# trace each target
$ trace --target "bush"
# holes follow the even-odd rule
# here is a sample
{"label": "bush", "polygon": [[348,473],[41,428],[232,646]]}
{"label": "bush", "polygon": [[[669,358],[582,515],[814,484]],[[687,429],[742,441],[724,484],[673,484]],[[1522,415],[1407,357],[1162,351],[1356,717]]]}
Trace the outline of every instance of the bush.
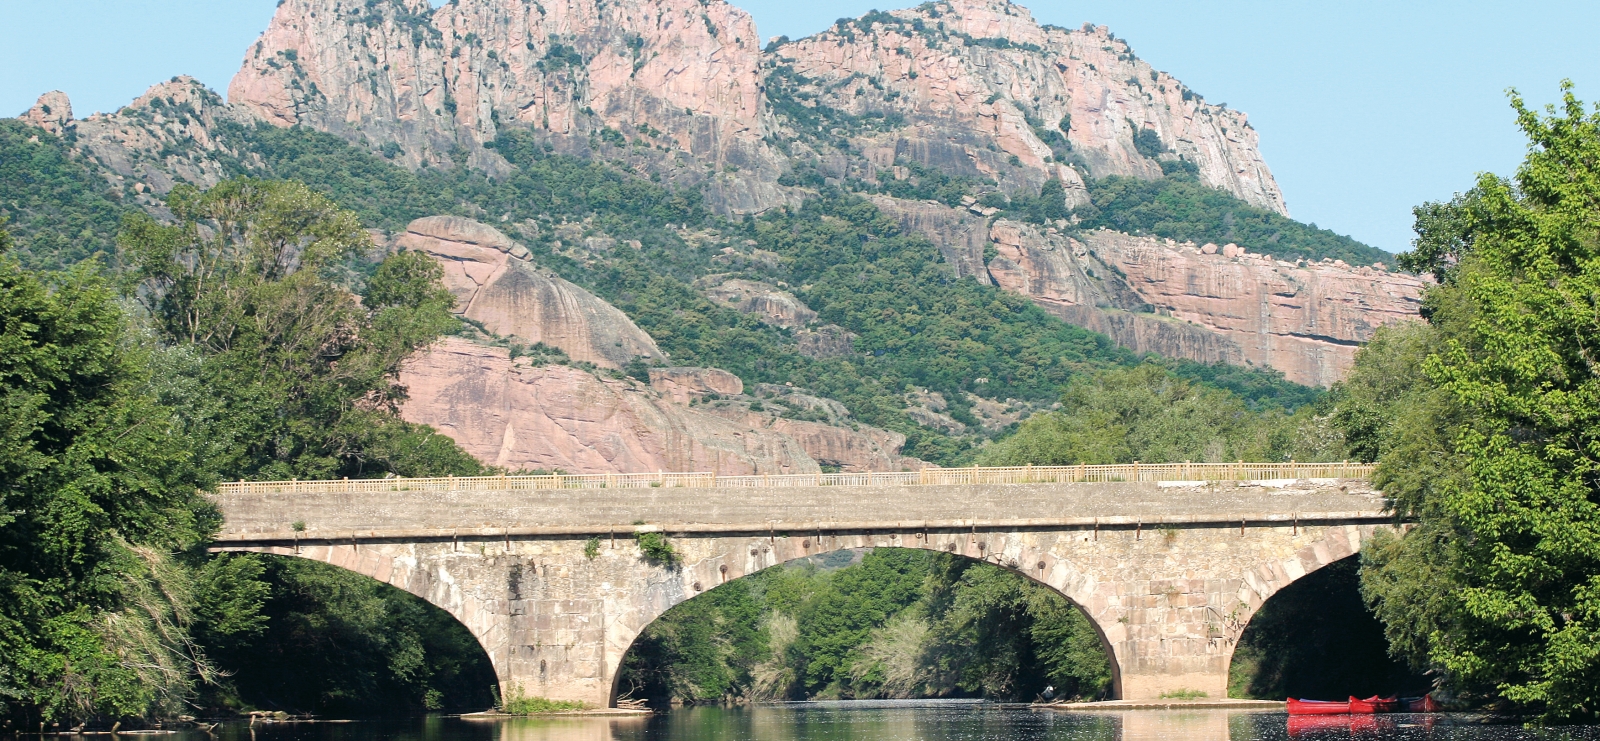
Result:
{"label": "bush", "polygon": [[580,701],[556,700],[542,697],[526,696],[519,683],[508,688],[507,694],[499,708],[500,712],[513,715],[530,715],[569,712],[585,710],[588,706]]}
{"label": "bush", "polygon": [[642,532],[636,534],[636,540],[639,547],[646,560],[669,567],[676,565],[679,560],[679,555],[663,533],[657,532]]}

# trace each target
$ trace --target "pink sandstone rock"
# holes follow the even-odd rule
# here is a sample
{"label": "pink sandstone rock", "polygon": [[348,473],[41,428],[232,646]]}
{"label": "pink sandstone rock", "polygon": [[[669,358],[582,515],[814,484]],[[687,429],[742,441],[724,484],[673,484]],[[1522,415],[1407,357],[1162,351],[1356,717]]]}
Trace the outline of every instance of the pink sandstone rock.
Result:
{"label": "pink sandstone rock", "polygon": [[650,386],[675,403],[685,405],[712,394],[728,396],[736,396],[743,393],[743,383],[737,376],[726,371],[712,368],[672,367],[668,368],[653,368],[649,370]]}
{"label": "pink sandstone rock", "polygon": [[780,172],[778,155],[764,142],[759,43],[749,14],[721,0],[545,0],[539,3],[461,0],[433,10],[427,0],[403,0],[363,5],[342,0],[284,0],[229,86],[229,99],[277,126],[301,124],[376,145],[399,144],[404,164],[450,166],[457,146],[465,148],[472,164],[495,171],[505,164],[485,147],[507,124],[528,127],[560,139],[564,147],[585,151],[599,126],[625,131],[710,164],[715,171],[738,170],[704,180],[718,201],[735,210],[758,210],[785,200],[774,181]]}
{"label": "pink sandstone rock", "polygon": [[51,91],[40,96],[35,105],[18,118],[24,122],[58,135],[62,133],[66,124],[72,120],[72,109],[69,97],[62,91]]}
{"label": "pink sandstone rock", "polygon": [[457,441],[469,453],[487,463],[512,469],[558,469],[572,473],[675,471],[713,471],[728,475],[818,472],[818,466],[797,441],[776,432],[757,429],[677,404],[633,380],[603,378],[575,367],[559,365],[532,366],[524,359],[513,361],[506,350],[449,337],[405,362],[400,380],[410,393],[400,412],[409,421],[431,425]]}
{"label": "pink sandstone rock", "polygon": [[856,114],[890,111],[903,115],[908,126],[882,134],[858,136],[854,146],[880,169],[906,157],[954,174],[998,178],[1005,191],[1035,189],[1048,178],[1060,178],[1073,204],[1087,201],[1079,173],[1061,161],[1034,129],[1060,130],[1072,144],[1072,154],[1096,177],[1123,175],[1152,178],[1162,175],[1161,163],[1140,153],[1132,143],[1138,130],[1153,131],[1171,152],[1160,157],[1195,163],[1201,181],[1258,206],[1287,214],[1282,194],[1258,150],[1257,137],[1243,113],[1206,103],[1174,78],[1151,67],[1104,27],[1085,26],[1081,31],[1039,26],[1024,7],[1002,0],[951,0],[888,13],[892,20],[850,23],[780,46],[771,54],[773,67],[786,66],[814,82],[801,87],[821,104]]}
{"label": "pink sandstone rock", "polygon": [[1136,350],[1210,363],[1225,362],[1277,368],[1291,381],[1327,387],[1344,376],[1357,349],[1380,325],[1416,319],[1426,281],[1415,276],[1344,267],[1337,262],[1302,265],[1243,255],[1231,244],[1220,256],[1165,243],[1161,240],[1101,230],[1087,233],[1082,241],[1045,234],[1028,225],[1000,220],[991,231],[997,255],[990,263],[990,273],[1000,287],[1025,295],[1067,321],[1109,334],[1120,344]]}
{"label": "pink sandstone rock", "polygon": [[639,355],[652,360],[664,358],[652,339],[619,310],[589,292],[526,261],[527,250],[493,227],[462,217],[438,216],[414,220],[396,241],[399,248],[426,252],[445,268],[444,285],[457,297],[456,313],[478,323],[493,334],[531,344],[542,343],[561,349],[573,360],[592,362],[601,367],[620,368]]}

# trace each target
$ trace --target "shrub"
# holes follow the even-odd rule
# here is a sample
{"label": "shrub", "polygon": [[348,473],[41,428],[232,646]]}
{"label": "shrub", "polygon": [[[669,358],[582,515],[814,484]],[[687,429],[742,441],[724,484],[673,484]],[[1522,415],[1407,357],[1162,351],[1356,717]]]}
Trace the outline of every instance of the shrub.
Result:
{"label": "shrub", "polygon": [[663,533],[657,532],[642,532],[636,534],[636,540],[639,547],[646,560],[666,566],[673,566],[679,561],[679,555]]}
{"label": "shrub", "polygon": [[556,700],[525,695],[520,685],[513,685],[507,689],[507,695],[500,707],[501,713],[516,715],[528,715],[580,711],[586,709],[587,705],[580,701]]}

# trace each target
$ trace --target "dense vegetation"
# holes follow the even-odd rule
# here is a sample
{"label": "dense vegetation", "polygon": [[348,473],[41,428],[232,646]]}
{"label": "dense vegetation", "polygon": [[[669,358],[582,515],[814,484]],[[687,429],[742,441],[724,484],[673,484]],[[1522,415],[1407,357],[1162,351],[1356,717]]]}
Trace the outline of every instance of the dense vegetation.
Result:
{"label": "dense vegetation", "polygon": [[997,567],[945,553],[880,548],[863,553],[840,551],[736,580],[675,607],[647,628],[623,662],[622,694],[656,701],[715,702],[729,699],[890,698],[965,696],[1032,700],[1049,685],[1067,697],[1100,697],[1110,686],[1110,669],[1103,645],[1086,618],[1057,593]]}
{"label": "dense vegetation", "polygon": [[1250,205],[1225,192],[1205,186],[1191,172],[1176,166],[1163,178],[1152,180],[1115,176],[1088,181],[1091,205],[1075,210],[1082,228],[1101,227],[1136,234],[1144,234],[1198,243],[1234,243],[1250,251],[1288,260],[1339,259],[1353,265],[1367,265],[1377,262],[1390,263],[1395,256],[1333,232],[1295,221],[1268,210]]}
{"label": "dense vegetation", "polygon": [[[983,435],[955,436],[914,423],[905,411],[912,388],[936,390],[949,401],[951,417],[977,430],[969,396],[1047,400],[1076,372],[1133,363],[1138,359],[1099,336],[1065,324],[1012,294],[958,279],[927,240],[906,234],[861,198],[827,187],[801,206],[738,222],[717,218],[692,191],[670,189],[602,163],[553,154],[529,132],[507,131],[491,146],[517,168],[510,175],[492,179],[466,168],[409,172],[327,133],[262,126],[230,133],[240,150],[258,153],[273,177],[298,179],[359,213],[366,224],[398,229],[412,218],[439,213],[494,215],[529,246],[535,259],[622,309],[669,354],[674,364],[722,367],[749,382],[789,383],[844,402],[857,419],[907,435],[907,454],[946,464],[962,463]],[[707,300],[692,282],[709,274],[724,274],[788,286],[823,318],[855,334],[858,356],[815,360],[800,354],[794,335]],[[1318,395],[1269,371],[1216,368],[1175,361],[1166,365],[1183,376],[1239,392],[1253,403],[1295,408]],[[590,236],[638,243],[638,249],[587,250],[580,242]]]}
{"label": "dense vegetation", "polygon": [[[481,657],[449,619],[392,589],[323,567],[267,565],[254,556],[207,558],[197,549],[217,527],[216,512],[195,492],[228,478],[482,471],[450,439],[396,417],[394,375],[401,359],[450,323],[437,265],[401,255],[382,261],[364,281],[344,267],[367,241],[354,216],[298,184],[235,180],[205,193],[179,189],[169,201],[177,223],[162,226],[141,215],[129,215],[121,236],[124,288],[138,303],[124,302],[93,261],[62,274],[26,270],[10,252],[10,237],[0,230],[0,483],[0,710],[0,725],[36,728],[38,723],[177,715],[202,698],[253,705],[305,702],[304,709],[348,706],[347,700],[420,708],[483,692]],[[342,631],[370,636],[331,666],[325,642]],[[253,661],[268,653],[283,657],[277,664]]]}
{"label": "dense vegetation", "polygon": [[1389,538],[1364,551],[1362,586],[1397,654],[1436,673],[1462,698],[1490,700],[1542,714],[1546,720],[1594,718],[1600,706],[1600,506],[1600,375],[1591,346],[1600,329],[1595,299],[1600,289],[1600,111],[1588,112],[1566,85],[1563,107],[1541,115],[1513,96],[1519,126],[1530,140],[1529,153],[1513,181],[1487,175],[1456,202],[1419,207],[1416,249],[1402,258],[1408,268],[1435,272],[1444,281],[1425,296],[1426,324],[1384,333],[1359,355],[1336,413],[1353,449],[1379,460],[1378,480],[1401,512],[1419,522],[1404,538]]}
{"label": "dense vegetation", "polygon": [[1245,400],[1229,392],[1189,382],[1154,364],[1111,370],[1074,379],[1062,393],[1060,410],[1033,415],[1014,434],[979,451],[978,462],[987,465],[1056,465],[1130,463],[1136,461],[1341,460],[1346,458],[1342,437],[1320,405],[1307,405],[1291,415],[1280,408],[1252,409]]}
{"label": "dense vegetation", "polygon": [[74,156],[68,143],[45,131],[11,119],[0,120],[0,217],[8,217],[14,243],[14,255],[24,267],[54,269],[69,267],[97,255],[107,259],[114,251],[114,239],[119,219],[126,208],[119,195],[109,187],[105,178]]}

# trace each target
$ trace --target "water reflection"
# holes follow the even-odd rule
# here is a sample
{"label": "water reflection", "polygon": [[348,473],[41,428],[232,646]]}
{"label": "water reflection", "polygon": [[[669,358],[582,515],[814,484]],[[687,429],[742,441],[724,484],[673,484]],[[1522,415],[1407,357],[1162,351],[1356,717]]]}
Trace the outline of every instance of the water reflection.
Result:
{"label": "water reflection", "polygon": [[842,703],[804,703],[736,708],[691,708],[648,717],[506,719],[491,721],[439,718],[333,723],[271,724],[251,729],[243,724],[225,724],[214,737],[199,733],[160,737],[164,741],[1136,741],[1176,739],[1199,741],[1350,741],[1374,739],[1410,741],[1519,741],[1551,738],[1600,741],[1600,727],[1588,726],[1539,731],[1512,726],[1482,726],[1460,716],[1397,715],[1291,719],[1284,714],[1234,710],[1064,712],[972,702],[850,702]]}

